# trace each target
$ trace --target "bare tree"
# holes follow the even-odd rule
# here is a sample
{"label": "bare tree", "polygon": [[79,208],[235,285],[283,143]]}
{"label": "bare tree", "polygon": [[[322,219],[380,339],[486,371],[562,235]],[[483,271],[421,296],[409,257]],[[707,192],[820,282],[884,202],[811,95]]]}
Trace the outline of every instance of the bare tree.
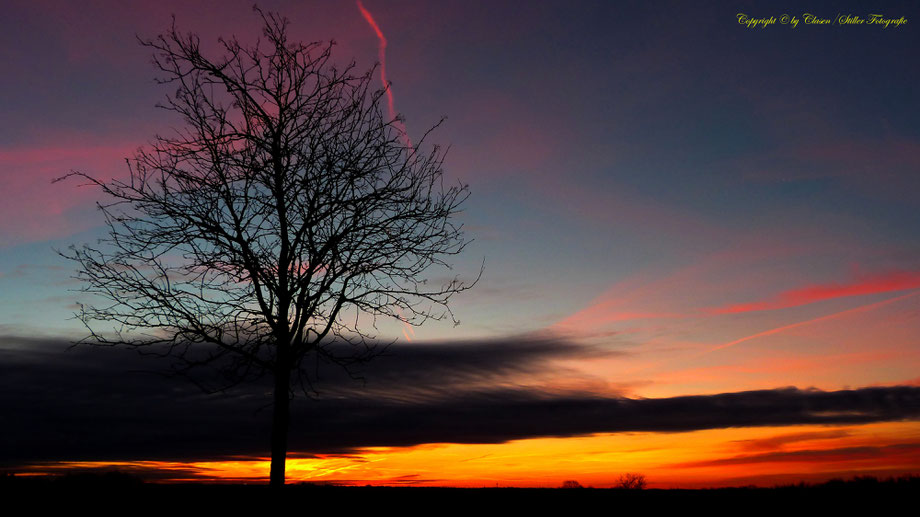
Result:
{"label": "bare tree", "polygon": [[452,218],[469,194],[465,185],[445,186],[442,172],[443,150],[425,143],[430,130],[412,146],[399,119],[386,118],[380,105],[386,89],[371,89],[372,73],[354,74],[355,63],[338,69],[331,59],[331,44],[289,42],[286,18],[258,11],[264,23],[264,39],[250,47],[234,39],[220,39],[221,57],[205,57],[197,35],[180,33],[175,25],[155,39],[140,42],[154,51],[153,62],[163,75],[158,81],[176,88],[161,107],[181,115],[185,125],[169,136],[161,136],[129,160],[130,180],[103,181],[81,172],[71,172],[102,190],[106,201],[99,205],[108,226],[108,236],[96,245],[71,248],[61,254],[76,261],[85,290],[106,300],[106,304],[85,306],[78,315],[90,330],[89,343],[163,349],[190,366],[219,363],[230,381],[266,374],[274,378],[270,481],[273,486],[284,485],[290,400],[303,376],[302,361],[311,354],[343,364],[365,357],[380,316],[416,326],[429,319],[454,318],[447,304],[452,295],[472,286],[456,278],[431,283],[433,273],[450,267],[446,260],[469,244]]}
{"label": "bare tree", "polygon": [[615,488],[633,490],[640,490],[645,489],[647,484],[645,475],[637,473],[624,473],[618,479]]}

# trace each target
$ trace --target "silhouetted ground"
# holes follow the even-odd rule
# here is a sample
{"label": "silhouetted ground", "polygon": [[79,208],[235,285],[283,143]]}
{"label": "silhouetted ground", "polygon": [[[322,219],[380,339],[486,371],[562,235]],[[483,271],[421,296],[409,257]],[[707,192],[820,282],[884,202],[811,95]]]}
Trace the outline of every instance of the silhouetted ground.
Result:
{"label": "silhouetted ground", "polygon": [[109,473],[105,474],[82,474],[54,477],[0,477],[0,495],[6,503],[25,503],[30,510],[87,509],[105,513],[140,511],[145,513],[205,511],[258,512],[258,516],[271,509],[299,510],[306,514],[334,512],[348,515],[385,513],[441,515],[461,512],[503,510],[576,515],[621,515],[625,513],[636,515],[697,511],[720,514],[741,514],[764,511],[794,513],[839,509],[875,515],[914,513],[920,493],[920,476],[885,480],[863,477],[847,481],[837,480],[818,485],[803,484],[771,488],[669,489],[630,490],[581,488],[571,489],[387,487],[351,487],[324,485],[288,485],[279,492],[264,485],[159,484],[147,483],[127,474]]}

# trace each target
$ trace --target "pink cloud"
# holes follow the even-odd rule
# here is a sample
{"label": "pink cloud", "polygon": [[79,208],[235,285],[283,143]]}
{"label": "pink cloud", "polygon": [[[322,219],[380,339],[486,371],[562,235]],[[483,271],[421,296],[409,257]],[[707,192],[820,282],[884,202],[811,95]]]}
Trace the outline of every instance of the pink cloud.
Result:
{"label": "pink cloud", "polygon": [[858,188],[862,194],[884,199],[914,200],[910,194],[913,190],[905,191],[905,185],[911,185],[914,178],[913,171],[920,167],[920,141],[901,139],[858,140],[842,138],[834,138],[824,141],[809,143],[794,142],[773,154],[753,158],[745,157],[737,162],[737,166],[745,180],[766,183],[834,178],[853,188]]}
{"label": "pink cloud", "polygon": [[915,296],[919,292],[914,292],[874,303],[868,304],[823,316],[771,329],[753,334],[713,347],[710,352],[734,346],[746,341],[779,333],[799,327],[825,321],[831,319],[868,311],[872,310]]}
{"label": "pink cloud", "polygon": [[730,246],[716,252],[689,258],[685,264],[667,270],[651,266],[621,279],[599,294],[582,309],[559,321],[554,327],[565,328],[595,329],[610,323],[630,319],[707,317],[711,314],[699,308],[740,292],[759,292],[784,279],[803,275],[794,268],[802,263],[801,257],[824,253],[839,253],[841,245],[816,238],[807,231],[800,229],[798,234],[791,232],[763,232],[750,236],[737,235]]}
{"label": "pink cloud", "polygon": [[64,182],[52,185],[52,180],[74,170],[80,170],[104,179],[120,176],[128,173],[123,159],[131,154],[131,146],[115,146],[55,147],[0,150],[0,191],[11,193],[0,206],[0,247],[61,237],[90,228],[95,224],[90,216],[98,193],[94,188],[77,188],[78,182]]}
{"label": "pink cloud", "polygon": [[569,139],[544,113],[509,93],[480,86],[459,91],[453,101],[456,108],[447,107],[449,117],[441,136],[452,143],[447,162],[451,171],[457,171],[459,176],[466,181],[475,180],[480,184],[495,179],[513,177],[529,184],[550,175],[547,169],[553,169],[564,155],[563,150],[570,144]]}
{"label": "pink cloud", "polygon": [[[124,159],[158,130],[165,132],[179,121],[146,116],[142,109],[120,121],[96,122],[88,128],[81,128],[79,133],[38,120],[27,130],[29,147],[0,147],[0,192],[7,193],[0,208],[0,247],[57,238],[85,230],[100,222],[94,215],[94,203],[99,193],[92,188],[76,188],[78,180],[52,185],[50,181],[75,169],[105,179],[122,175],[127,171]],[[93,69],[105,64],[102,70],[117,69],[122,75],[149,78],[158,75],[148,62],[149,50],[138,45],[134,35],[149,38],[169,28],[170,13],[175,13],[179,30],[198,33],[207,54],[214,56],[223,53],[216,37],[236,35],[246,44],[254,42],[260,32],[261,21],[249,3],[215,9],[210,5],[147,3],[88,6],[37,2],[26,9],[26,14],[43,20],[36,33],[66,48],[66,55],[57,56],[55,66]],[[367,27],[352,3],[316,16],[308,7],[286,9],[283,13],[291,19],[291,39],[302,41],[338,38],[334,56],[340,64],[361,57],[358,71],[372,63],[372,34],[368,34]],[[147,109],[161,99],[166,89],[139,105]],[[94,30],[99,24],[132,28],[107,32]],[[164,122],[150,123],[151,118]],[[133,115],[138,120],[128,122]]]}
{"label": "pink cloud", "polygon": [[741,304],[735,304],[714,308],[707,311],[713,314],[730,314],[746,312],[790,308],[836,298],[867,295],[906,290],[920,288],[920,272],[910,271],[897,271],[864,277],[854,282],[844,283],[819,284],[782,292],[767,300]]}

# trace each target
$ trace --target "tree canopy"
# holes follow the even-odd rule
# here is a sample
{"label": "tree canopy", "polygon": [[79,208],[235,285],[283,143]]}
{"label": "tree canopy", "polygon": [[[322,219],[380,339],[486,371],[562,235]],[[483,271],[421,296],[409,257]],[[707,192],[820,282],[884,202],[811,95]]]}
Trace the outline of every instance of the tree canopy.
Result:
{"label": "tree canopy", "polygon": [[312,353],[342,364],[364,357],[380,316],[417,326],[429,319],[453,318],[447,301],[471,285],[446,274],[449,259],[469,244],[454,217],[470,193],[465,184],[444,184],[444,149],[427,143],[431,128],[412,145],[399,118],[386,117],[381,106],[387,87],[372,89],[373,70],[358,74],[354,62],[339,68],[332,58],[333,44],[290,42],[287,19],[262,11],[263,39],[249,47],[232,38],[219,40],[223,55],[207,58],[197,35],[178,32],[175,24],[164,34],[141,43],[152,50],[160,82],[175,89],[160,106],[180,116],[184,125],[139,151],[128,162],[129,178],[104,181],[83,172],[70,173],[101,189],[104,197],[99,205],[109,230],[97,244],[71,248],[62,254],[76,261],[84,289],[108,302],[84,306],[78,315],[90,330],[91,343],[164,348],[191,367],[219,361],[229,382],[264,373],[273,376],[275,385],[272,448],[272,484],[283,484],[289,402],[303,359]]}

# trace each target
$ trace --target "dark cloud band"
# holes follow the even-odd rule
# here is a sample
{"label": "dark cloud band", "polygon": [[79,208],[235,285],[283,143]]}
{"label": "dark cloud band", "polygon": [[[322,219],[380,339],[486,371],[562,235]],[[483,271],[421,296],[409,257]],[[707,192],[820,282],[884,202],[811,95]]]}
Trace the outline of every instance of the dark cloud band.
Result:
{"label": "dark cloud band", "polygon": [[[370,446],[401,446],[435,442],[492,443],[525,438],[611,432],[672,432],[731,427],[819,424],[855,424],[920,418],[920,387],[903,386],[866,388],[831,392],[790,388],[659,399],[635,399],[523,389],[496,382],[520,373],[539,373],[553,359],[597,355],[599,351],[550,336],[533,336],[474,343],[417,345],[391,348],[389,355],[367,364],[364,384],[334,370],[323,370],[321,397],[296,400],[292,407],[291,450],[306,453],[347,452]],[[121,349],[83,348],[65,351],[67,343],[61,341],[0,337],[0,410],[3,416],[4,439],[0,445],[0,462],[8,466],[30,462],[60,460],[195,460],[267,454],[271,391],[264,380],[241,385],[227,392],[207,395],[188,381],[139,372],[155,367],[155,361]]]}

